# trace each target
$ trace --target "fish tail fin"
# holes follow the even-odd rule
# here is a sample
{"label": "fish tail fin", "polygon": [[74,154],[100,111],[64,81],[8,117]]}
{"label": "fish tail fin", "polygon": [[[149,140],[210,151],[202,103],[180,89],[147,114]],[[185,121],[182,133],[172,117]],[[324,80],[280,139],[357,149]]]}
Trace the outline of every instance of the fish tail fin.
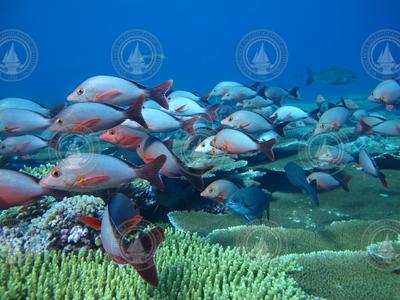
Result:
{"label": "fish tail fin", "polygon": [[316,181],[315,179],[310,182],[310,186],[309,193],[311,197],[313,202],[318,206],[320,205],[318,196],[317,191],[317,179]]}
{"label": "fish tail fin", "polygon": [[282,137],[285,137],[284,128],[284,127],[290,123],[291,122],[284,122],[282,123],[274,124],[274,131]]}
{"label": "fish tail fin", "polygon": [[266,98],[265,94],[266,88],[266,86],[263,86],[259,91],[258,89],[257,95],[265,99]]}
{"label": "fish tail fin", "polygon": [[294,99],[300,99],[299,87],[295,87],[293,88],[290,90],[289,91],[290,98],[291,97]]}
{"label": "fish tail fin", "polygon": [[276,143],[276,139],[274,137],[273,139],[266,141],[263,142],[259,144],[259,148],[271,161],[275,160],[275,157],[272,148],[275,143]]}
{"label": "fish tail fin", "polygon": [[183,174],[196,189],[200,191],[204,189],[204,182],[202,176],[205,173],[211,169],[212,169],[212,165],[204,168],[197,168],[183,167],[182,170]]}
{"label": "fish tail fin", "polygon": [[65,104],[60,104],[55,106],[50,109],[50,116],[53,117],[60,113],[61,111],[67,107],[67,105]]}
{"label": "fish tail fin", "polygon": [[161,190],[165,189],[164,188],[164,185],[162,180],[160,176],[160,170],[163,166],[166,161],[166,157],[165,155],[161,155],[156,158],[138,170],[139,172],[139,177],[149,181],[149,182],[157,188]]}
{"label": "fish tail fin", "polygon": [[162,83],[156,87],[150,89],[149,92],[149,98],[153,99],[154,100],[164,108],[167,109],[169,108],[169,105],[165,96],[166,92],[169,90],[173,83],[173,80],[167,80],[166,82]]}
{"label": "fish tail fin", "polygon": [[210,94],[208,94],[210,93],[206,94],[200,97],[200,101],[201,101],[208,104],[210,103],[209,100]]}
{"label": "fish tail fin", "polygon": [[360,127],[360,134],[367,134],[372,128],[373,127],[367,124],[362,120],[359,121]]}
{"label": "fish tail fin", "polygon": [[159,281],[157,269],[154,260],[154,255],[157,250],[159,246],[165,238],[164,230],[160,226],[152,229],[140,238],[140,242],[143,247],[145,257],[146,261],[137,263],[134,259],[128,261],[135,269],[142,278],[149,284],[153,286],[157,286]]}
{"label": "fish tail fin", "polygon": [[127,118],[135,121],[145,128],[149,128],[148,127],[142,115],[142,110],[144,102],[146,98],[144,95],[141,95],[134,103],[134,104],[125,111],[125,114]]}
{"label": "fish tail fin", "polygon": [[259,81],[256,81],[251,85],[248,87],[254,90],[258,90],[257,89],[260,84],[260,82]]}
{"label": "fish tail fin", "polygon": [[311,69],[309,68],[306,69],[307,73],[307,79],[306,86],[308,86],[315,81],[315,75]]}
{"label": "fish tail fin", "polygon": [[193,126],[197,123],[200,118],[199,116],[196,116],[192,118],[181,122],[181,124],[184,130],[185,130],[191,135],[195,135],[195,130]]}
{"label": "fish tail fin", "polygon": [[352,178],[352,176],[346,176],[346,178],[345,176],[341,182],[341,185],[343,189],[347,192],[350,192],[349,186],[348,185],[350,181]]}
{"label": "fish tail fin", "polygon": [[388,184],[386,180],[386,176],[380,171],[379,170],[379,174],[378,176],[383,185],[385,189],[388,189],[389,188]]}
{"label": "fish tail fin", "polygon": [[217,121],[218,119],[218,115],[216,111],[219,108],[220,104],[218,103],[213,105],[212,105],[206,108],[206,113],[209,117],[212,120]]}
{"label": "fish tail fin", "polygon": [[313,119],[317,121],[319,120],[318,113],[320,112],[320,108],[318,106],[318,108],[308,113],[309,116]]}

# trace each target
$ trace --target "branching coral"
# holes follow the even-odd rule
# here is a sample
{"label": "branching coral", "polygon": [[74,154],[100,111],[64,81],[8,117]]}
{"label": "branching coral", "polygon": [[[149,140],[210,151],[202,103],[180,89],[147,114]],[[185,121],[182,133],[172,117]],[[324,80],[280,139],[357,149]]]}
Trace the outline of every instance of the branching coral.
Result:
{"label": "branching coral", "polygon": [[10,228],[1,228],[0,235],[4,242],[0,246],[1,249],[5,245],[14,249],[24,249],[28,248],[36,250],[43,250],[48,248],[63,247],[66,251],[71,250],[76,247],[89,246],[94,246],[98,234],[91,231],[90,232],[82,225],[77,222],[78,217],[85,215],[90,216],[101,217],[104,207],[104,201],[100,198],[92,196],[82,195],[66,198],[59,202],[50,201],[51,204],[43,214],[37,217],[31,218],[27,218],[27,208],[22,209],[15,217],[16,220],[20,220],[18,227]]}
{"label": "branching coral", "polygon": [[51,163],[46,163],[48,164],[40,164],[40,165],[35,167],[23,166],[23,168],[19,170],[21,171],[31,175],[39,179],[40,179],[46,175],[54,168],[55,164]]}
{"label": "branching coral", "polygon": [[87,250],[68,254],[57,251],[50,251],[43,254],[28,253],[24,256],[20,253],[16,254],[16,260],[12,263],[6,261],[0,257],[0,293],[2,299],[21,299],[26,297],[44,299],[191,299],[305,299],[309,298],[287,274],[300,270],[293,260],[287,260],[280,262],[259,259],[255,260],[240,249],[224,249],[220,246],[209,244],[196,235],[168,228],[166,232],[166,239],[158,250],[156,260],[159,271],[160,284],[155,288],[148,285],[140,278],[131,266],[119,266],[114,263],[100,251]]}

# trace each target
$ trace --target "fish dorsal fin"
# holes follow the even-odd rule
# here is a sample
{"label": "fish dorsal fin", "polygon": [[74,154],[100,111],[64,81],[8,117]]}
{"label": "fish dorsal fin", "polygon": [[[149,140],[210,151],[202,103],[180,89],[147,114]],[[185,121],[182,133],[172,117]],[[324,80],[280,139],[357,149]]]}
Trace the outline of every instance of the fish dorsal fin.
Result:
{"label": "fish dorsal fin", "polygon": [[40,183],[38,182],[41,180],[36,177],[30,174],[26,173],[22,171],[21,172],[15,171],[15,172],[25,175],[30,178],[36,183]]}
{"label": "fish dorsal fin", "polygon": [[127,79],[125,77],[125,79],[133,84],[137,87],[141,89],[145,89],[144,90],[148,88],[142,84],[139,83],[133,80]]}

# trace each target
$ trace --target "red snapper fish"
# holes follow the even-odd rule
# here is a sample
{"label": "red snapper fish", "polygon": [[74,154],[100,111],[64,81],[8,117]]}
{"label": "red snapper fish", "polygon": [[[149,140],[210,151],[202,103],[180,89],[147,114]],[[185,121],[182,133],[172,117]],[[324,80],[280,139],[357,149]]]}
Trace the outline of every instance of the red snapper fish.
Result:
{"label": "red snapper fish", "polygon": [[164,155],[157,156],[154,160],[141,167],[134,166],[128,162],[112,156],[92,153],[77,153],[69,156],[59,162],[48,175],[41,179],[40,184],[42,187],[65,191],[82,192],[88,192],[105,189],[116,188],[129,183],[136,178],[141,178],[149,181],[156,187],[160,189],[165,188],[159,174],[160,169],[162,168],[166,160]]}
{"label": "red snapper fish", "polygon": [[38,200],[42,197],[48,195],[57,197],[61,195],[58,192],[39,185],[38,180],[34,177],[27,174],[11,170],[0,169],[0,209],[7,209],[14,206],[27,205],[32,204]]}
{"label": "red snapper fish", "polygon": [[234,129],[223,129],[217,133],[211,143],[212,146],[225,152],[231,154],[235,157],[239,154],[243,154],[252,153],[260,151],[264,153],[270,160],[275,160],[275,158],[272,149],[273,145],[276,143],[276,139],[272,139],[267,141],[260,142],[256,140],[249,135],[241,131]]}
{"label": "red snapper fish", "polygon": [[131,106],[138,100],[143,97],[146,99],[152,99],[168,110],[168,103],[166,99],[165,94],[173,84],[172,80],[167,81],[154,88],[149,88],[136,82],[117,77],[100,75],[92,77],[86,80],[77,87],[75,91],[70,94],[67,98],[68,101],[75,102],[92,102],[105,103],[120,106]]}
{"label": "red snapper fish", "polygon": [[146,163],[150,163],[157,157],[161,155],[166,156],[166,162],[162,167],[160,171],[161,174],[167,177],[173,178],[186,177],[192,184],[195,188],[199,190],[203,190],[204,186],[202,175],[208,171],[212,168],[211,166],[203,168],[194,168],[188,167],[171,151],[167,145],[156,138],[151,136],[150,136],[145,139],[138,145],[136,149],[137,153],[142,160]]}
{"label": "red snapper fish", "polygon": [[29,134],[34,134],[47,128],[52,123],[52,119],[33,111],[20,109],[8,108],[9,109],[0,110],[0,135],[5,136],[13,136]]}
{"label": "red snapper fish", "polygon": [[[101,239],[104,250],[108,253],[114,262],[118,264],[130,264],[147,283],[153,286],[157,286],[159,281],[157,269],[154,260],[154,256],[157,249],[161,243],[165,238],[164,231],[161,227],[156,227],[146,232],[140,230],[139,224],[143,219],[135,209],[131,200],[123,194],[116,194],[110,200],[105,209],[102,219],[100,220],[96,218],[87,216],[79,218],[79,221],[96,230],[100,230]],[[132,242],[128,241],[126,237],[131,231],[139,234]]]}
{"label": "red snapper fish", "polygon": [[127,119],[131,119],[137,122],[141,125],[146,128],[147,126],[141,113],[142,108],[144,101],[144,96],[141,96],[131,107],[126,110],[113,106],[107,104],[90,102],[77,103],[67,107],[56,116],[54,122],[49,128],[49,130],[57,132],[96,132],[109,129],[121,123]]}
{"label": "red snapper fish", "polygon": [[129,126],[121,125],[112,128],[106,131],[100,135],[100,138],[112,144],[113,144],[119,148],[126,149],[136,149],[137,145],[144,139],[148,137],[148,133],[144,129],[140,128],[133,128]]}

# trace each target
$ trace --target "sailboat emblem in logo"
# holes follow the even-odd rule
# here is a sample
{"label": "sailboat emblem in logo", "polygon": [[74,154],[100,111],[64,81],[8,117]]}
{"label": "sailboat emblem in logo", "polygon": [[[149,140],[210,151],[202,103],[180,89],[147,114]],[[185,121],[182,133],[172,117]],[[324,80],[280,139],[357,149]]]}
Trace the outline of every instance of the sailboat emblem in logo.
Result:
{"label": "sailboat emblem in logo", "polygon": [[364,43],[361,50],[361,60],[364,68],[369,75],[378,80],[397,77],[400,75],[400,32],[393,30],[380,30],[370,35]]}
{"label": "sailboat emblem in logo", "polygon": [[38,58],[38,50],[32,38],[22,31],[16,30],[6,30],[0,32],[0,78],[5,81],[16,81],[21,80],[29,76],[33,71],[37,64]]}
{"label": "sailboat emblem in logo", "polygon": [[150,78],[156,74],[159,70],[165,57],[163,53],[163,50],[159,41],[154,35],[146,31],[140,30],[130,30],[120,35],[115,41],[112,47],[111,58],[114,69],[123,77],[135,80],[145,80]]}
{"label": "sailboat emblem in logo", "polygon": [[249,33],[244,36],[239,43],[236,50],[236,61],[239,68],[243,74],[251,79],[259,81],[266,81],[274,79],[282,73],[287,66],[288,58],[288,51],[285,42],[280,36],[273,32],[268,30],[257,30]]}

